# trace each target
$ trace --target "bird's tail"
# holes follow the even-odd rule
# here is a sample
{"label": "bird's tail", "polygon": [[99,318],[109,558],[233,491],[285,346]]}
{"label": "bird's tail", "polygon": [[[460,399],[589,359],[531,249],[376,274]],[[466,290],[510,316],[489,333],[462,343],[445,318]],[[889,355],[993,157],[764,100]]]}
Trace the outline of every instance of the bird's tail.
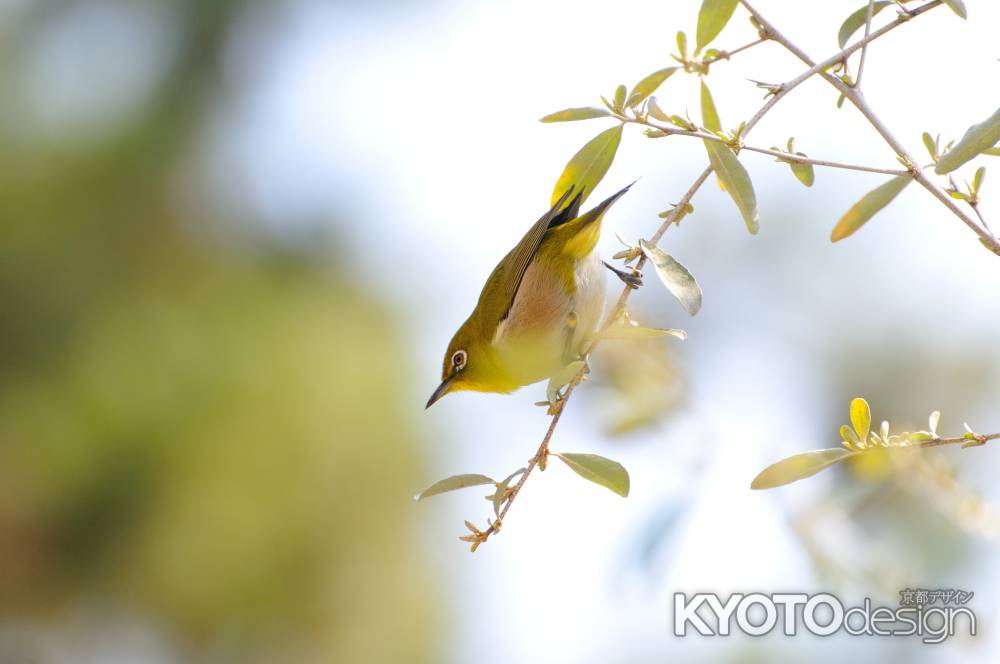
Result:
{"label": "bird's tail", "polygon": [[599,240],[602,220],[604,215],[617,200],[626,193],[635,182],[632,182],[591,209],[575,218],[568,220],[554,231],[565,237],[564,246],[564,251],[578,259],[582,259],[591,253]]}

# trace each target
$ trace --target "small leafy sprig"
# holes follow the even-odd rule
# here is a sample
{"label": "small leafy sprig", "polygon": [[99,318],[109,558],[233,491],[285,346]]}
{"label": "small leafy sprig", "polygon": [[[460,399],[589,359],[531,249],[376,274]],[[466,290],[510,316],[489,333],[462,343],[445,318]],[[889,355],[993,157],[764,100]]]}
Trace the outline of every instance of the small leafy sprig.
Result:
{"label": "small leafy sprig", "polygon": [[869,405],[864,398],[854,398],[850,405],[850,425],[844,423],[839,430],[842,441],[841,447],[824,449],[793,455],[770,465],[758,474],[751,483],[751,489],[768,489],[791,483],[811,476],[846,459],[875,450],[910,448],[925,448],[956,444],[965,448],[985,445],[989,440],[1000,439],[1000,433],[982,434],[975,432],[968,424],[964,424],[965,434],[957,437],[943,437],[938,434],[939,411],[932,412],[928,419],[928,429],[910,432],[891,433],[889,421],[883,421],[877,431],[871,429],[871,413]]}

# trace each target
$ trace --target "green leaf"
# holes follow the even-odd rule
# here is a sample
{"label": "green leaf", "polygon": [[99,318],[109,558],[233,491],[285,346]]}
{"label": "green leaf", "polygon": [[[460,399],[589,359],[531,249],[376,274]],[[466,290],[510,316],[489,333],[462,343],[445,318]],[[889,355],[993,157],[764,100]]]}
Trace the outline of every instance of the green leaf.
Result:
{"label": "green leaf", "polygon": [[722,130],[721,123],[715,104],[707,84],[702,79],[701,86],[701,107],[704,127],[710,131],[717,132]]}
{"label": "green leaf", "polygon": [[583,200],[589,195],[603,178],[612,164],[622,136],[622,126],[618,125],[599,134],[580,149],[567,164],[554,189],[551,204],[555,204],[570,186],[575,186],[577,191],[583,190]]}
{"label": "green leaf", "polygon": [[565,109],[542,117],[539,121],[547,123],[573,121],[597,118],[602,117],[611,117],[611,113],[604,109],[593,107],[578,107]]}
{"label": "green leaf", "polygon": [[1000,140],[1000,108],[991,117],[981,123],[972,126],[966,131],[961,140],[941,157],[935,168],[935,173],[940,174],[950,173],[966,162],[983,152],[988,150]]}
{"label": "green leaf", "polygon": [[553,453],[581,477],[605,487],[624,498],[629,494],[630,482],[628,472],[622,465],[617,462],[595,454],[579,453]]}
{"label": "green leaf", "polygon": [[649,328],[640,326],[626,325],[612,325],[599,334],[599,338],[603,340],[616,339],[639,339],[654,338],[666,336],[672,336],[685,341],[688,335],[683,330],[671,328]]}
{"label": "green leaf", "polygon": [[865,440],[870,430],[871,419],[870,408],[866,400],[862,398],[856,398],[852,400],[850,407],[850,418],[855,431],[860,440]]}
{"label": "green leaf", "polygon": [[[790,167],[794,175],[804,186],[809,187],[813,185],[815,178],[813,164],[790,161]],[[804,153],[796,153],[797,155],[805,157]]]}
{"label": "green leaf", "polygon": [[495,480],[484,475],[478,474],[461,474],[446,478],[437,482],[416,496],[414,500],[419,500],[436,495],[447,492],[475,486],[490,484],[495,484]]}
{"label": "green leaf", "polygon": [[957,15],[964,20],[967,19],[967,11],[963,1],[961,0],[944,0],[944,3]]}
{"label": "green leaf", "polygon": [[660,279],[671,293],[676,297],[686,312],[693,316],[700,310],[702,302],[702,291],[696,280],[685,267],[671,256],[660,249],[648,243],[644,240],[640,240],[640,246],[644,254],[653,264]]}
{"label": "green leaf", "polygon": [[636,106],[656,91],[661,84],[677,71],[678,67],[669,67],[657,71],[647,76],[638,82],[634,87],[627,101],[627,106],[632,107]]}
{"label": "green leaf", "polygon": [[649,97],[646,106],[647,113],[655,119],[665,122],[670,122],[670,118],[659,106],[655,97]]}
{"label": "green leaf", "polygon": [[[864,26],[867,20],[868,3],[853,13],[842,23],[838,35],[838,41],[840,48],[844,48],[851,37],[856,31]],[[895,4],[887,0],[881,0],[874,3],[872,13],[873,16],[886,7]]]}
{"label": "green leaf", "polygon": [[724,188],[736,204],[750,233],[755,235],[759,229],[759,219],[755,194],[748,174],[731,149],[726,145],[717,141],[704,140],[710,163]]}
{"label": "green leaf", "polygon": [[797,481],[813,475],[826,468],[858,452],[842,448],[831,448],[794,455],[772,464],[759,473],[751,483],[751,489],[757,490],[777,487]]}
{"label": "green leaf", "polygon": [[996,156],[1000,156],[1000,147],[992,147],[985,149],[980,153],[984,155]]}
{"label": "green leaf", "polygon": [[855,232],[878,212],[890,203],[913,179],[909,176],[897,176],[869,192],[851,207],[840,219],[831,233],[831,241],[836,242],[849,236]]}
{"label": "green leaf", "polygon": [[853,445],[857,446],[861,444],[857,434],[851,427],[845,424],[840,427],[839,432],[844,441]]}
{"label": "green leaf", "polygon": [[687,39],[686,34],[682,31],[678,31],[676,35],[676,41],[679,52],[679,55],[683,58],[685,58],[687,54]]}
{"label": "green leaf", "polygon": [[616,109],[621,109],[624,107],[627,88],[623,85],[619,85],[616,89],[614,96],[614,105]]}
{"label": "green leaf", "polygon": [[973,194],[978,194],[984,180],[985,174],[985,167],[979,167],[975,173],[973,179],[972,188]]}
{"label": "green leaf", "polygon": [[938,159],[937,148],[937,143],[928,132],[923,132],[921,137],[926,149],[933,160]]}
{"label": "green leaf", "polygon": [[703,0],[699,13],[696,38],[696,51],[699,51],[717,37],[729,21],[738,3],[738,0]]}

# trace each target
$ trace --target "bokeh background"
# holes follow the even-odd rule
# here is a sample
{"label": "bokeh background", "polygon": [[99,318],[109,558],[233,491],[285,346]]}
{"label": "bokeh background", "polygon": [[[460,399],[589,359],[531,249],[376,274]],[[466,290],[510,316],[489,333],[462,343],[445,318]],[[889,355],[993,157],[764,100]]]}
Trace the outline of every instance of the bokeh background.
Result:
{"label": "bokeh background", "polygon": [[[555,465],[528,483],[500,534],[472,556],[456,539],[466,517],[482,524],[491,509],[474,490],[414,504],[411,497],[434,479],[463,471],[503,476],[531,457],[546,423],[538,385],[508,396],[457,394],[424,412],[449,335],[469,312],[485,275],[542,210],[564,163],[603,123],[539,124],[538,116],[585,104],[670,63],[676,30],[694,31],[699,2],[479,1],[0,0],[0,662],[546,662],[773,661],[778,659],[995,662],[1000,655],[996,449],[945,449],[901,466],[887,461],[844,467],[770,493],[748,491],[755,472],[784,455],[834,445],[851,397],[862,396],[901,429],[921,428],[930,410],[943,410],[941,431],[1000,430],[1000,261],[916,186],[854,237],[832,246],[828,234],[838,215],[881,177],[821,169],[811,190],[765,156],[745,155],[761,207],[761,233],[750,238],[730,201],[711,181],[695,199],[695,212],[663,242],[702,282],[705,308],[691,320],[654,280],[634,297],[634,316],[650,325],[686,328],[689,340],[605,346],[594,359],[594,378],[573,399],[552,446],[555,450],[595,452],[621,460],[632,473],[632,495],[623,500]],[[938,8],[872,46],[864,82],[871,105],[916,154],[922,130],[954,138],[997,108],[1000,6],[987,0],[968,0],[968,22]],[[981,633],[932,647],[911,639],[672,636],[672,592],[835,591],[850,605],[868,598],[893,606],[906,587],[972,589]],[[631,129],[603,186],[609,191],[642,176],[604,226],[631,239],[648,235],[706,164],[702,146],[685,139],[649,140]],[[755,146],[784,145],[789,135],[810,156],[894,167],[893,157],[871,129],[822,82],[812,80],[782,102],[750,137]],[[780,83],[803,69],[777,46],[766,45],[714,66],[709,79],[725,126],[734,126],[759,108],[761,93],[747,78]],[[760,0],[757,7],[817,60],[835,52],[839,23],[862,2],[796,3]],[[657,95],[668,112],[698,114],[696,78],[677,75]],[[740,12],[715,44],[732,49],[755,38]],[[989,173],[981,210],[1000,225],[1000,180]],[[618,249],[610,231],[601,243],[607,255]]]}

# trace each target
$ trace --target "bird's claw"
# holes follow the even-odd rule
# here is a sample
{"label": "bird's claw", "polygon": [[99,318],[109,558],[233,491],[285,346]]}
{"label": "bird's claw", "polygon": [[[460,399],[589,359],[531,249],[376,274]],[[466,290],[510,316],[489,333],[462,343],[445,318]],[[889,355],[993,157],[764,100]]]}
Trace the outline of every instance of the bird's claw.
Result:
{"label": "bird's claw", "polygon": [[637,289],[643,285],[642,274],[639,270],[631,266],[627,266],[629,271],[625,271],[617,268],[603,260],[602,263],[610,270],[631,289]]}

